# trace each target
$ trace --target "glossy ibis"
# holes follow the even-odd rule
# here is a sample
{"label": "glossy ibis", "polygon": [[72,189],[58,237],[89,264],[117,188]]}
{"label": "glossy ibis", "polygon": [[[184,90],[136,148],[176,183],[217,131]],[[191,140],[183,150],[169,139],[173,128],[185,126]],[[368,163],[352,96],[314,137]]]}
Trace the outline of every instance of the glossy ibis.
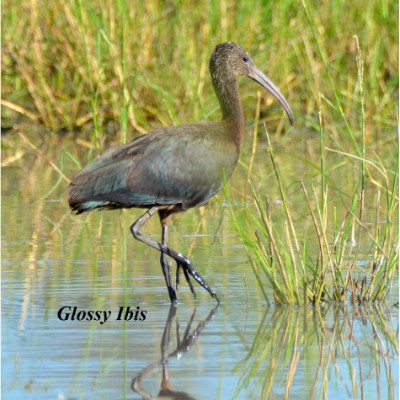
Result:
{"label": "glossy ibis", "polygon": [[[290,106],[274,84],[255,66],[252,59],[244,49],[235,43],[223,43],[216,47],[211,57],[209,65],[212,81],[222,112],[222,120],[217,122],[203,121],[189,125],[176,126],[159,129],[141,136],[116,149],[112,149],[83,168],[72,180],[69,187],[69,204],[78,214],[95,209],[142,208],[148,209],[130,228],[134,237],[161,252],[161,264],[171,302],[175,303],[177,298],[171,277],[171,258],[177,262],[176,289],[179,282],[179,274],[181,268],[193,294],[195,294],[190,278],[194,279],[219,302],[217,295],[195,269],[189,259],[167,246],[169,222],[172,214],[206,204],[222,187],[225,179],[230,177],[237,163],[244,134],[244,117],[239,95],[236,77],[245,75],[257,82],[272,94],[282,104],[293,126],[294,119]],[[162,226],[161,244],[141,232],[142,226],[157,212]]]}

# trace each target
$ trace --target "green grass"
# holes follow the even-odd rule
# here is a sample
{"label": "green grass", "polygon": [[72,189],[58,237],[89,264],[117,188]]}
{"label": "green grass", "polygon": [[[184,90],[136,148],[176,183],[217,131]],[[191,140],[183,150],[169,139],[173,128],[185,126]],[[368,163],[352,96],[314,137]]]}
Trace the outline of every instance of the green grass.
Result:
{"label": "green grass", "polygon": [[361,304],[370,302],[386,300],[391,290],[397,288],[399,255],[397,222],[398,204],[398,175],[390,176],[389,186],[383,191],[377,187],[373,190],[376,195],[374,208],[370,207],[367,217],[363,197],[356,193],[345,202],[343,215],[339,216],[335,203],[337,199],[329,196],[336,191],[328,186],[323,192],[312,184],[308,189],[302,181],[303,201],[308,207],[308,215],[299,221],[293,217],[295,205],[290,202],[280,180],[280,176],[270,147],[270,154],[278,185],[281,192],[281,207],[274,206],[268,197],[264,199],[253,190],[255,202],[255,210],[248,206],[240,210],[232,208],[232,221],[246,249],[257,280],[267,302],[273,299],[278,303],[293,304],[318,304],[322,302],[348,302]]}
{"label": "green grass", "polygon": [[[178,0],[167,4],[153,0],[144,1],[71,0],[67,2],[56,0],[48,6],[37,0],[16,2],[5,1],[2,13],[2,55],[3,125],[10,126],[27,120],[33,120],[54,131],[81,129],[83,137],[90,138],[93,146],[102,148],[107,137],[120,142],[128,140],[136,133],[142,133],[160,126],[194,121],[205,118],[219,118],[218,105],[208,77],[208,58],[217,43],[230,40],[238,42],[252,53],[256,62],[278,86],[290,101],[299,125],[319,129],[315,117],[320,101],[331,111],[326,117],[326,124],[332,126],[332,138],[342,144],[350,140],[347,122],[354,119],[352,104],[357,103],[357,75],[348,71],[356,69],[357,50],[353,35],[357,35],[364,50],[365,64],[365,133],[367,142],[383,139],[387,131],[394,128],[397,123],[395,102],[397,98],[398,72],[397,20],[398,4],[389,0],[365,2],[358,0],[350,4],[342,0],[322,4],[289,0],[273,3],[251,0],[244,2],[231,1],[186,3]],[[261,119],[277,125],[282,114],[280,108],[273,102],[273,108]],[[254,103],[255,89],[241,92],[248,111]],[[272,98],[263,95],[261,110],[267,110]],[[357,140],[360,132],[353,132]]]}
{"label": "green grass", "polygon": [[[300,201],[308,207],[308,213],[297,222],[292,209],[299,208],[299,198],[292,202],[284,184],[284,177],[277,161],[267,131],[267,148],[279,193],[279,200],[282,206],[278,212],[273,212],[273,205],[268,197],[264,198],[252,187],[255,209],[249,208],[231,211],[234,225],[244,244],[257,280],[267,302],[271,297],[265,287],[266,279],[276,302],[288,304],[318,304],[322,302],[349,302],[353,304],[386,300],[394,285],[397,289],[399,253],[398,240],[398,156],[392,159],[384,160],[366,147],[366,137],[364,85],[364,62],[357,38],[355,37],[357,48],[357,89],[359,100],[356,104],[360,122],[346,118],[347,105],[338,107],[340,117],[344,122],[351,145],[342,143],[343,138],[332,137],[331,127],[324,122],[333,111],[325,111],[321,101],[319,114],[320,134],[319,162],[314,164],[320,175],[317,184],[303,181],[298,185],[304,196]],[[354,170],[352,180],[354,187],[350,193],[344,193],[341,188],[340,175],[334,162],[327,170],[326,152],[331,152],[345,159],[345,163]],[[338,192],[342,197],[343,203],[340,216],[336,204]],[[327,143],[333,143],[338,149],[331,149]],[[327,69],[329,83],[334,81]],[[397,154],[398,148],[393,137],[393,145]],[[313,22],[309,20],[314,33]],[[350,151],[339,150],[347,147]],[[308,224],[312,228],[304,229]]]}

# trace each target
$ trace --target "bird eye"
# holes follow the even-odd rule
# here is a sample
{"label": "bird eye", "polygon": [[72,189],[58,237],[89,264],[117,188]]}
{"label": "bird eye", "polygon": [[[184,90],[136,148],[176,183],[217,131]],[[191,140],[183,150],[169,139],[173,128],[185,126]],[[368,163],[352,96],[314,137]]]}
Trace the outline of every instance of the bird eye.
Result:
{"label": "bird eye", "polygon": [[245,62],[249,61],[249,57],[248,56],[244,56],[243,59],[244,63]]}

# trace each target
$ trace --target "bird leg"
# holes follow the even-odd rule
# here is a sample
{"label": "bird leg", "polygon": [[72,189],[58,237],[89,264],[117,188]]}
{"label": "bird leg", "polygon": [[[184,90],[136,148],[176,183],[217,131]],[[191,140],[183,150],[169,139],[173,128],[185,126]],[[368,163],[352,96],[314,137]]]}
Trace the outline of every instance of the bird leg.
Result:
{"label": "bird leg", "polygon": [[[167,286],[170,296],[171,302],[175,302],[177,300],[175,291],[172,289],[171,271],[172,266],[169,259],[168,255],[162,252],[160,260],[162,267]],[[160,220],[162,227],[162,245],[167,246],[168,236],[168,228],[170,220],[171,211],[167,209],[161,209],[158,211]],[[194,289],[190,280],[190,276],[188,275],[187,270],[184,270],[184,274],[192,293],[196,298],[195,294]],[[176,288],[178,291],[179,279],[180,265],[181,264],[177,263],[176,280]]]}
{"label": "bird leg", "polygon": [[[177,298],[176,293],[172,286],[171,275],[171,270],[172,266],[169,258],[167,254],[163,252],[161,252],[160,262],[161,264],[168,291],[171,303],[177,302]],[[161,225],[162,225],[162,245],[167,247],[168,235],[168,227],[169,219],[165,218],[162,218],[162,214],[160,210],[159,212]]]}
{"label": "bird leg", "polygon": [[[209,294],[219,302],[219,300],[215,292],[209,286],[202,276],[198,273],[188,258],[177,252],[171,249],[164,243],[159,243],[147,235],[142,233],[141,230],[143,226],[154,214],[163,209],[157,205],[148,210],[135,222],[129,227],[134,238],[150,246],[164,254],[174,259],[184,271],[186,279],[188,280],[189,275],[194,278],[200,286],[201,286],[210,293]],[[168,267],[166,273],[168,276]],[[166,278],[167,285],[168,287],[168,282]],[[171,301],[173,300],[170,295]],[[170,284],[170,277],[169,282]]]}

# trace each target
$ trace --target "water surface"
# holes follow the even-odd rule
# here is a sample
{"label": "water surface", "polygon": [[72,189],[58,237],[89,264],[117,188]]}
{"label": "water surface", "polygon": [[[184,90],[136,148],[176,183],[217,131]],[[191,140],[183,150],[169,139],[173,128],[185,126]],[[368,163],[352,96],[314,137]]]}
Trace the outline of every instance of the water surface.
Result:
{"label": "water surface", "polygon": [[[2,395],[8,399],[131,399],[148,398],[166,390],[185,393],[187,399],[303,399],[318,398],[341,399],[398,399],[398,311],[392,298],[385,304],[363,307],[331,305],[316,308],[280,306],[266,303],[258,288],[245,251],[232,227],[230,208],[247,202],[241,195],[228,207],[223,194],[206,208],[191,210],[177,217],[171,229],[170,247],[188,255],[222,300],[220,307],[198,286],[196,301],[183,281],[180,288],[178,308],[171,309],[161,272],[158,252],[132,239],[129,230],[130,224],[141,215],[141,210],[107,211],[75,216],[68,211],[65,189],[67,184],[45,159],[28,153],[24,158],[3,169],[2,247]],[[108,322],[59,320],[58,311],[65,306],[85,310],[111,311]],[[61,159],[64,150],[75,151],[80,160],[86,158],[74,149],[74,141],[59,138],[58,143],[47,150],[48,157],[59,165],[63,161],[63,172],[70,177],[77,168],[67,157]],[[266,155],[260,155],[253,173],[259,190],[267,190],[273,201],[279,190],[271,184],[271,174],[262,162]],[[287,180],[312,179],[314,173],[303,160],[291,157],[285,160]],[[245,185],[246,169],[238,167],[231,189],[234,197]],[[159,239],[159,221],[155,218],[146,225],[145,231]],[[120,307],[129,307],[134,315],[129,321],[117,320]],[[293,188],[291,196],[299,196],[298,216],[306,212],[299,193]],[[287,144],[311,152],[308,141]],[[277,160],[294,151],[290,147],[277,150]]]}

